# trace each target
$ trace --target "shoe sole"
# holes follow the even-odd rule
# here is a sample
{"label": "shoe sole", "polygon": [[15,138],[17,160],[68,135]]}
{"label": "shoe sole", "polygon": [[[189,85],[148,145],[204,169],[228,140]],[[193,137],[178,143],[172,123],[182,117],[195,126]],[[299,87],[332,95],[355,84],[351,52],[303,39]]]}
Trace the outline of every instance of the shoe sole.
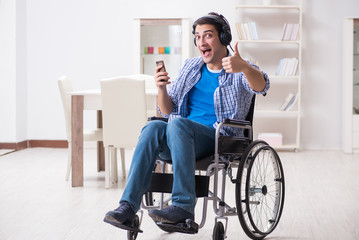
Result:
{"label": "shoe sole", "polygon": [[198,233],[198,224],[197,224],[191,220],[189,220],[184,223],[172,224],[165,223],[159,222],[156,223],[158,227],[164,231],[171,233],[173,232],[177,232],[189,234],[194,234]]}
{"label": "shoe sole", "polygon": [[150,211],[149,214],[149,215],[156,223],[159,222],[173,224],[175,224],[178,223],[167,219],[151,213]]}
{"label": "shoe sole", "polygon": [[126,222],[123,223],[118,221],[114,218],[111,216],[105,216],[104,220],[103,221],[112,225],[118,228],[134,232],[137,232],[142,233],[143,231],[138,228],[135,227],[130,225],[130,223]]}
{"label": "shoe sole", "polygon": [[154,214],[150,212],[148,214],[152,219],[154,221],[157,223],[158,222],[164,223],[175,224],[183,222],[184,222],[186,221],[182,221],[178,222],[172,221],[166,218],[164,218],[155,214]]}

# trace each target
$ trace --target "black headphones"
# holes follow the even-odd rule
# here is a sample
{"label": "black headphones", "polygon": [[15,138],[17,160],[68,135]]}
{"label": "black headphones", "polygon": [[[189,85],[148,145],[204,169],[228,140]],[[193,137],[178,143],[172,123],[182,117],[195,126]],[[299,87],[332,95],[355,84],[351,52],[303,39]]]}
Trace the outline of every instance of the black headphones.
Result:
{"label": "black headphones", "polygon": [[[195,34],[195,29],[198,24],[197,23],[199,20],[204,19],[209,19],[213,20],[218,24],[221,26],[221,30],[219,32],[219,38],[222,45],[226,46],[230,45],[232,38],[230,26],[226,18],[222,15],[214,12],[210,12],[207,16],[204,16],[196,20],[193,25],[193,29],[192,33]],[[194,38],[194,43],[196,47],[196,38]]]}

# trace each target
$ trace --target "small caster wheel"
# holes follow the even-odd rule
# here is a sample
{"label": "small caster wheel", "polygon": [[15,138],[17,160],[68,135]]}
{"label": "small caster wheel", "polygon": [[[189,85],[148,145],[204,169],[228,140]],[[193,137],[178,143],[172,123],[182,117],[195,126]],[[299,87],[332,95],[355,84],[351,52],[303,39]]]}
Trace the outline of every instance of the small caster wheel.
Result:
{"label": "small caster wheel", "polygon": [[[138,232],[129,230],[127,232],[127,239],[130,240],[135,240],[137,238]],[[136,215],[135,218],[133,225],[133,227],[138,228],[139,228],[139,226],[140,224],[138,215]]]}
{"label": "small caster wheel", "polygon": [[224,240],[225,235],[223,223],[219,221],[217,222],[216,223],[214,227],[213,234],[213,240]]}

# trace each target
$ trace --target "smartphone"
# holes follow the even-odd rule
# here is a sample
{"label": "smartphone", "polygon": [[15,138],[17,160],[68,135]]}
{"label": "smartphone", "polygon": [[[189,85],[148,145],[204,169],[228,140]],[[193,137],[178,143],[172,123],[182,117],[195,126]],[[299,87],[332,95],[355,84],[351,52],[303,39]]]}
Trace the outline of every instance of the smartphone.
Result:
{"label": "smartphone", "polygon": [[157,66],[162,66],[159,71],[161,72],[165,72],[166,70],[165,65],[163,60],[159,60],[161,61],[156,61],[156,66],[159,67]]}
{"label": "smartphone", "polygon": [[[159,70],[161,72],[166,72],[166,70],[165,65],[163,60],[159,60],[161,61],[156,61],[156,65],[157,67],[162,66]],[[161,81],[165,81],[167,80],[163,80]]]}

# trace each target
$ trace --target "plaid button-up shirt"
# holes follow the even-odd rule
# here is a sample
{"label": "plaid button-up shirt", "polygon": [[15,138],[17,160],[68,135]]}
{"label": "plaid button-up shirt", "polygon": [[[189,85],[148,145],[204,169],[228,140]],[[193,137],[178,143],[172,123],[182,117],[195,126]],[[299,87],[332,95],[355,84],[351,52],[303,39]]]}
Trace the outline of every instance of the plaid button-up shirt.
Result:
{"label": "plaid button-up shirt", "polygon": [[[219,82],[219,86],[214,93],[214,103],[217,120],[213,125],[214,129],[222,121],[227,118],[231,119],[244,120],[246,117],[250,108],[252,98],[254,94],[265,94],[269,88],[270,82],[266,73],[262,72],[266,82],[266,88],[261,92],[256,92],[250,87],[246,78],[242,72],[238,73],[226,73],[223,68],[218,78]],[[184,65],[179,74],[178,78],[169,85],[168,89],[168,93],[173,103],[173,111],[168,115],[161,113],[164,116],[169,118],[169,120],[176,117],[185,117],[189,114],[188,103],[188,94],[192,87],[201,79],[201,68],[204,63],[201,56],[185,60]],[[224,128],[223,134],[233,136],[243,136],[243,129]],[[255,64],[249,63],[256,68],[259,69]]]}

